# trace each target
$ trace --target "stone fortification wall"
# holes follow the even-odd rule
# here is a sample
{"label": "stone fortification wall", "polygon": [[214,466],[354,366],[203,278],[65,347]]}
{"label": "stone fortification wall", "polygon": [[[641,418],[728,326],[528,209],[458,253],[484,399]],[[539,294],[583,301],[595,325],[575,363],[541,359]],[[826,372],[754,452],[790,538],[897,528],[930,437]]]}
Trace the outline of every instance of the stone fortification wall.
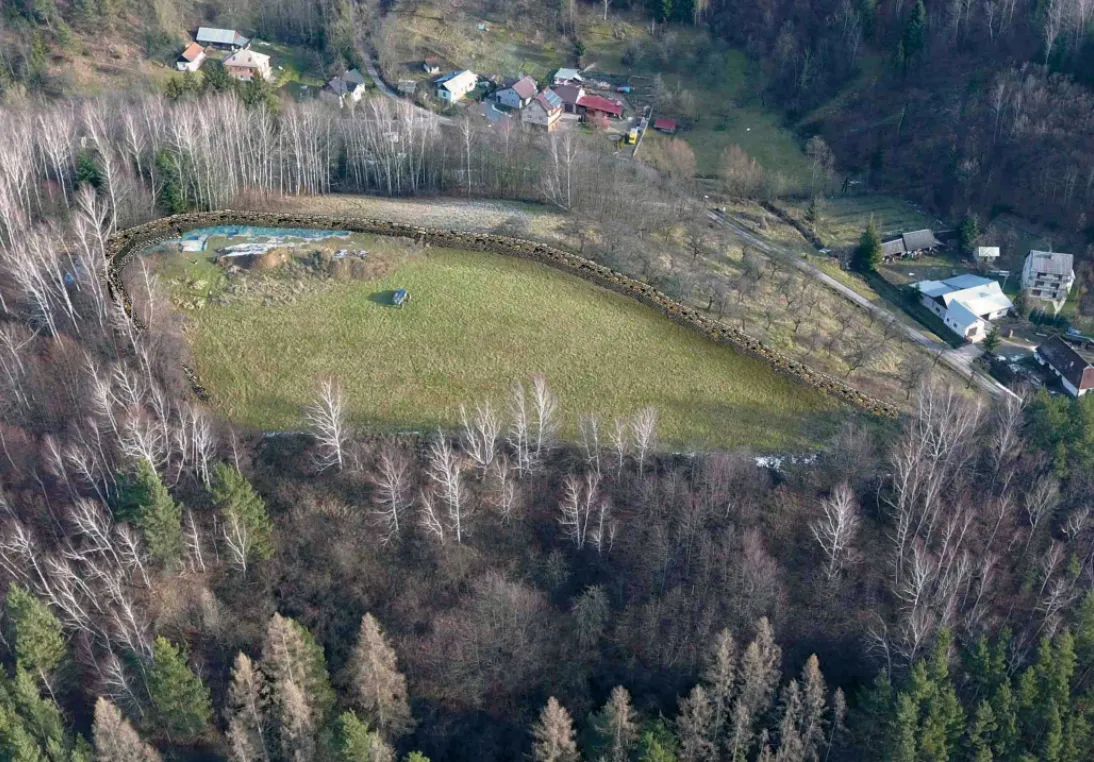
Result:
{"label": "stone fortification wall", "polygon": [[786,356],[745,333],[707,317],[695,308],[674,301],[651,286],[572,253],[531,241],[504,236],[431,229],[380,220],[353,217],[226,211],[180,214],[157,220],[116,233],[107,244],[111,261],[109,276],[111,293],[130,307],[120,275],[121,270],[132,256],[162,240],[180,237],[189,229],[222,225],[331,229],[410,238],[432,245],[484,251],[536,260],[637,300],[660,311],[670,319],[699,332],[716,342],[727,344],[748,355],[766,363],[778,372],[854,406],[880,416],[894,418],[900,413],[896,406],[869,396],[839,380],[813,370],[798,360]]}

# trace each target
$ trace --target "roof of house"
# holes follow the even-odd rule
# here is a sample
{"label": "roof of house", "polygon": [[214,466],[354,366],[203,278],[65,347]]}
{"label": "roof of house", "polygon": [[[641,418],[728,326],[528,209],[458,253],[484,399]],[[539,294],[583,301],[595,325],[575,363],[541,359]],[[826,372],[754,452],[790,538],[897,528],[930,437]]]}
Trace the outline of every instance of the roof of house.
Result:
{"label": "roof of house", "polygon": [[967,274],[943,281],[922,281],[913,285],[925,296],[940,300],[955,317],[968,318],[963,314],[968,311],[975,319],[1013,308],[1013,304],[1004,293],[996,281],[978,276]]}
{"label": "roof of house", "polygon": [[622,104],[616,101],[597,95],[585,95],[579,99],[578,105],[588,109],[617,115],[621,115],[623,110]]}
{"label": "roof of house", "polygon": [[1034,272],[1065,276],[1073,273],[1073,255],[1059,252],[1046,252],[1030,250],[1026,260],[1031,260],[1031,268]]}
{"label": "roof of house", "polygon": [[581,74],[580,70],[573,68],[560,68],[554,75],[553,80],[557,82],[564,82],[569,81],[582,82],[584,79]]}
{"label": "roof of house", "polygon": [[366,80],[364,75],[357,69],[351,69],[343,74],[341,78],[348,83],[359,85],[365,84]]}
{"label": "roof of house", "polygon": [[252,68],[265,68],[269,66],[270,60],[270,56],[247,49],[243,49],[235,52],[228,58],[224,61],[224,65],[229,67]]}
{"label": "roof of house", "polygon": [[440,61],[439,57],[435,56],[428,56],[423,59],[423,63],[430,66],[435,66],[439,65]]}
{"label": "roof of house", "polygon": [[903,242],[907,251],[916,251],[938,247],[939,243],[932,231],[928,229],[922,230],[907,232],[902,235]]}
{"label": "roof of house", "polygon": [[474,87],[478,79],[477,75],[469,70],[460,70],[445,75],[436,81],[436,85],[447,89],[451,92],[454,88],[463,87],[469,89]]}
{"label": "roof of house", "polygon": [[898,238],[881,243],[882,256],[896,256],[905,253],[906,250],[903,238]]}
{"label": "roof of house", "polygon": [[234,30],[203,27],[199,27],[196,37],[197,42],[206,43],[243,46],[247,44],[249,40],[241,36]]}
{"label": "roof of house", "polygon": [[536,96],[535,101],[541,105],[548,112],[562,107],[563,103],[560,97],[552,90],[548,88],[544,90]]}
{"label": "roof of house", "polygon": [[1072,384],[1078,390],[1094,388],[1094,367],[1081,355],[1058,336],[1054,336],[1037,348],[1037,353]]}
{"label": "roof of house", "polygon": [[340,77],[334,77],[326,84],[335,94],[342,95],[347,92],[348,88],[346,81]]}
{"label": "roof of house", "polygon": [[655,130],[663,130],[673,132],[677,129],[677,124],[676,120],[665,118],[659,118],[654,121],[653,126]]}
{"label": "roof of house", "polygon": [[553,91],[557,94],[564,104],[572,105],[576,105],[585,94],[583,89],[580,85],[570,84],[559,85],[554,87]]}
{"label": "roof of house", "polygon": [[538,87],[535,79],[530,76],[524,76],[506,89],[512,89],[522,101],[535,97]]}
{"label": "roof of house", "polygon": [[204,52],[204,48],[199,43],[195,42],[189,45],[180,55],[180,58],[189,62],[192,62],[199,58]]}
{"label": "roof of house", "polygon": [[976,257],[981,259],[988,258],[998,258],[1000,255],[1000,247],[977,247],[976,252]]}

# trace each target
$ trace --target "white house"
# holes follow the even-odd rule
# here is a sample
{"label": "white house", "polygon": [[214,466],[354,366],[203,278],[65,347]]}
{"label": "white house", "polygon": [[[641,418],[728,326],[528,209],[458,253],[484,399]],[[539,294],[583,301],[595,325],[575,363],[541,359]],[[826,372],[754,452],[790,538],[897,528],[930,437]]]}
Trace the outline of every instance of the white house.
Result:
{"label": "white house", "polygon": [[225,60],[223,64],[229,76],[241,81],[249,81],[257,77],[267,80],[272,79],[273,75],[269,55],[255,52],[249,49],[243,49],[237,51]]}
{"label": "white house", "polygon": [[573,84],[580,84],[585,81],[579,70],[574,68],[560,68],[554,75],[552,80],[554,85]]}
{"label": "white house", "polygon": [[501,104],[515,110],[523,109],[537,95],[537,82],[530,76],[524,76],[510,86],[499,89],[495,94],[495,100]]}
{"label": "white house", "polygon": [[991,329],[991,321],[1003,317],[1013,308],[1013,304],[1005,295],[996,281],[973,275],[963,275],[944,281],[921,281],[912,286],[920,292],[922,303],[935,314],[941,318],[947,327],[970,342],[979,342],[987,336]]}
{"label": "white house", "polygon": [[195,42],[189,45],[180,55],[176,65],[178,71],[187,72],[195,72],[200,69],[206,58],[205,51],[199,43]]}
{"label": "white house", "polygon": [[459,101],[477,86],[478,78],[476,74],[468,70],[449,73],[435,82],[437,98],[451,102]]}
{"label": "white house", "polygon": [[978,261],[982,261],[990,264],[996,262],[1000,256],[1000,247],[976,247],[975,256]]}
{"label": "white house", "polygon": [[334,78],[327,83],[326,88],[327,92],[337,98],[340,104],[344,104],[347,100],[356,103],[360,101],[366,92],[365,80],[363,75],[355,68],[339,76]]}
{"label": "white house", "polygon": [[1037,348],[1035,355],[1038,362],[1052,370],[1068,393],[1074,397],[1079,397],[1094,389],[1094,366],[1082,355],[1058,336],[1053,336]]}
{"label": "white house", "polygon": [[1073,268],[1073,255],[1059,252],[1044,252],[1031,250],[1026,257],[1022,274],[1022,288],[1033,298],[1051,303],[1057,313],[1064,304],[1076,278]]}

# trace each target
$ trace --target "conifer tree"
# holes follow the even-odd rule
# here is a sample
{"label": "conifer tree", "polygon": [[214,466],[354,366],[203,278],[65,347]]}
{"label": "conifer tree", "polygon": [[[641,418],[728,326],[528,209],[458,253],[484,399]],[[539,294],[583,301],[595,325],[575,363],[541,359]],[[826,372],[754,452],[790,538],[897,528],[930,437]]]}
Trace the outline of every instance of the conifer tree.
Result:
{"label": "conifer tree", "polygon": [[702,762],[716,758],[716,747],[712,735],[713,717],[711,703],[705,690],[702,685],[696,685],[688,696],[680,702],[680,709],[676,723],[680,747],[679,758],[680,762]]}
{"label": "conifer tree", "polygon": [[180,507],[173,499],[157,473],[147,461],[141,460],[132,475],[127,478],[118,506],[118,516],[121,520],[132,521],[143,531],[151,557],[165,565],[171,565],[177,562],[182,553],[183,545]]}
{"label": "conifer tree", "polygon": [[264,676],[244,653],[240,652],[237,656],[233,667],[227,702],[228,738],[233,762],[269,762],[269,754],[266,711],[268,699]]}
{"label": "conifer tree", "polygon": [[723,629],[717,635],[703,675],[703,679],[712,707],[712,736],[718,745],[723,741],[732,703],[736,673],[737,646],[728,629]]}
{"label": "conifer tree", "polygon": [[221,513],[223,522],[226,527],[238,526],[241,533],[245,534],[248,540],[246,549],[248,558],[255,560],[268,560],[273,553],[272,526],[265,503],[242,473],[236,468],[225,463],[218,463],[214,470],[214,476],[211,491],[214,504]]}
{"label": "conifer tree", "polygon": [[882,259],[882,247],[880,237],[872,218],[866,227],[854,252],[852,263],[856,271],[863,273],[871,273],[876,271]]}
{"label": "conifer tree", "polygon": [[532,757],[535,762],[578,762],[579,758],[575,740],[571,717],[567,711],[554,697],[550,697],[537,722],[533,728],[533,748]]}
{"label": "conifer tree", "polygon": [[160,762],[160,755],[150,746],[142,741],[137,732],[123,716],[116,706],[100,696],[95,705],[92,731],[95,753],[97,762]]}
{"label": "conifer tree", "polygon": [[338,762],[394,762],[394,752],[384,741],[378,732],[370,730],[369,725],[357,717],[353,711],[347,711],[340,716],[336,723],[335,745]]}
{"label": "conifer tree", "polygon": [[207,728],[211,719],[210,695],[208,689],[186,663],[186,654],[162,636],[156,639],[153,660],[148,672],[148,688],[152,706],[151,720],[173,740],[192,740]]}
{"label": "conifer tree", "polygon": [[602,759],[608,762],[626,762],[638,738],[638,730],[629,692],[623,686],[617,686],[612,691],[608,701],[592,720],[594,735],[594,748],[590,756],[594,759]]}
{"label": "conifer tree", "polygon": [[409,731],[414,725],[409,706],[405,676],[399,671],[396,654],[386,641],[377,620],[367,612],[362,618],[357,641],[351,659],[351,665],[357,701],[365,716],[385,738],[395,739]]}
{"label": "conifer tree", "polygon": [[9,633],[8,637],[18,665],[48,684],[48,678],[64,658],[67,652],[67,648],[61,624],[47,606],[25,588],[13,582],[9,587],[6,599],[6,613]]}

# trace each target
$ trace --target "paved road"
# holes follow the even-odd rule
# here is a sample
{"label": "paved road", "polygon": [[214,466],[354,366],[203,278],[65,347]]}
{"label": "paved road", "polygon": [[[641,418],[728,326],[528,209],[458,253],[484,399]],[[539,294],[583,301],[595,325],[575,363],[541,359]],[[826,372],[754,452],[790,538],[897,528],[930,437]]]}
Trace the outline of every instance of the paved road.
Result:
{"label": "paved road", "polygon": [[[378,72],[373,61],[370,56],[365,62],[366,71],[376,87],[382,94],[391,99],[408,103],[412,102],[405,99],[392,89],[383,81]],[[455,122],[452,118],[439,115],[429,110],[413,104],[413,107],[420,116],[436,119],[441,125],[448,126],[453,126]]]}
{"label": "paved road", "polygon": [[957,349],[930,337],[913,326],[907,324],[892,312],[872,302],[854,290],[828,275],[793,252],[754,233],[737,221],[722,212],[708,211],[708,218],[769,255],[780,255],[787,261],[859,306],[886,321],[892,321],[901,328],[909,339],[922,346],[934,356],[940,356],[940,361],[965,378],[971,378],[979,388],[994,396],[1015,396],[1011,391],[994,380],[975,371],[971,365],[983,352],[976,344],[966,344]]}

